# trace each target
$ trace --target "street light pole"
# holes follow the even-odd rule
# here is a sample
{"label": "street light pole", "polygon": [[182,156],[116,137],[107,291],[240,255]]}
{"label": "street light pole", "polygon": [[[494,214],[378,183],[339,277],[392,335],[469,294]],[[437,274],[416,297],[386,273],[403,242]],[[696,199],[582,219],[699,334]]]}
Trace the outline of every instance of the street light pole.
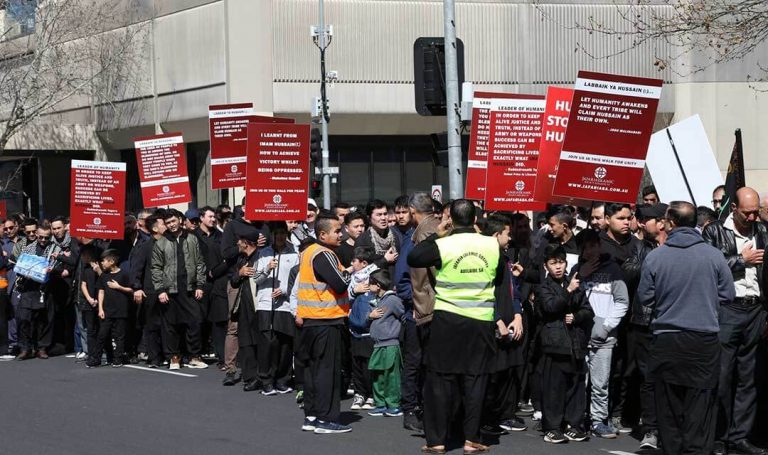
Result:
{"label": "street light pole", "polygon": [[323,207],[330,210],[330,176],[327,171],[329,167],[328,121],[329,121],[327,96],[326,95],[326,83],[325,52],[329,44],[328,36],[324,20],[324,0],[319,0],[319,27],[318,46],[320,49],[321,85],[321,106],[320,125],[322,137],[321,145],[322,149],[322,175]]}
{"label": "street light pole", "polygon": [[447,137],[448,151],[449,183],[449,195],[452,200],[464,198],[464,181],[462,169],[462,158],[460,124],[458,68],[455,17],[455,0],[444,0],[444,40],[445,58],[446,92]]}

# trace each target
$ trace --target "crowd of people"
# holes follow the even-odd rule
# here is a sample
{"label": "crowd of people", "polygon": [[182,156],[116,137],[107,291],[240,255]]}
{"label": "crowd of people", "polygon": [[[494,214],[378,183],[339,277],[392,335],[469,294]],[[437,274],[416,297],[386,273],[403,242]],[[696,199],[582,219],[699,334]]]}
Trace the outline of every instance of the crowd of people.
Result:
{"label": "crowd of people", "polygon": [[[749,441],[757,415],[759,366],[765,354],[767,269],[763,268],[768,242],[768,200],[750,188],[740,188],[729,207],[722,207],[725,188],[716,188],[711,207],[696,207],[684,201],[661,202],[653,186],[642,189],[643,204],[593,203],[589,206],[551,205],[544,214],[487,212],[477,203],[462,198],[443,204],[420,192],[400,197],[392,204],[376,199],[359,208],[341,202],[324,211],[310,198],[305,219],[283,222],[249,220],[240,207],[146,210],[125,217],[125,237],[114,241],[71,237],[65,216],[41,221],[18,213],[4,220],[0,266],[0,353],[5,360],[43,359],[72,352],[87,368],[143,363],[152,368],[219,368],[223,384],[268,396],[293,393],[305,416],[300,429],[323,435],[353,430],[340,421],[342,398],[351,397],[350,409],[374,417],[402,417],[404,429],[425,435],[424,453],[445,453],[447,441],[459,437],[467,454],[489,451],[484,438],[528,430],[527,416],[547,443],[582,442],[592,437],[609,439],[635,432],[643,449],[661,448],[667,454],[761,454],[766,452]],[[24,254],[47,258],[49,278],[41,283],[13,270]]]}

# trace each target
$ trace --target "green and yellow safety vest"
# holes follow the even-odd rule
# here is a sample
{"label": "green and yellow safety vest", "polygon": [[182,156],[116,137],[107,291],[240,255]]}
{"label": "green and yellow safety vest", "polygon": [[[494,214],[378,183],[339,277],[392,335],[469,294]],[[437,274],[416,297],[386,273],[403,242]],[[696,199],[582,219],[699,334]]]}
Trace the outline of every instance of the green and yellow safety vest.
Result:
{"label": "green and yellow safety vest", "polygon": [[437,271],[435,288],[436,296],[435,309],[449,312],[473,319],[492,322],[494,318],[494,282],[500,255],[499,244],[495,238],[474,233],[459,233],[435,240],[441,256],[442,267]]}

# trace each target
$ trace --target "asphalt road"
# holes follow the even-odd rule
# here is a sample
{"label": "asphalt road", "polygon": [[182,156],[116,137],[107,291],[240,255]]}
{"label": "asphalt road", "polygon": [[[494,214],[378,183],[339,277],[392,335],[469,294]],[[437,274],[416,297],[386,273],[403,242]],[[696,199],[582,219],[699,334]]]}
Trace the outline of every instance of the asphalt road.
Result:
{"label": "asphalt road", "polygon": [[[330,454],[345,455],[406,453],[419,454],[423,439],[402,429],[402,418],[370,417],[365,414],[348,411],[342,414],[342,420],[354,426],[351,433],[336,435],[318,435],[300,431],[303,415],[294,402],[294,395],[265,397],[256,392],[243,392],[241,386],[225,387],[220,385],[222,374],[214,369],[200,370],[182,369],[179,375],[127,367],[116,369],[109,367],[90,369],[70,358],[59,357],[46,360],[10,361],[0,362],[0,400],[3,416],[0,422],[0,455],[132,455],[155,454],[171,455],[252,454]],[[492,453],[536,455],[543,454],[608,454],[657,453],[653,451],[639,452],[637,440],[624,435],[615,440],[593,439],[587,442],[556,445],[544,443],[540,433],[530,430],[505,436],[498,441],[485,441],[493,444]],[[461,445],[455,447],[449,453],[461,454]],[[342,402],[342,410],[348,410],[350,400]]]}

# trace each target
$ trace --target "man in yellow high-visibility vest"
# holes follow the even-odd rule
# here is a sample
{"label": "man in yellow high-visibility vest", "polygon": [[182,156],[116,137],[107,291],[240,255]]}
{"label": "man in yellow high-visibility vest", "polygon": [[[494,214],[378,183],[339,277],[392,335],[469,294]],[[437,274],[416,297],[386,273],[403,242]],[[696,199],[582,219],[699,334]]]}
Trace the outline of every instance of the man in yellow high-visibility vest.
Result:
{"label": "man in yellow high-visibility vest", "polygon": [[[479,443],[479,431],[486,385],[496,347],[494,332],[496,318],[495,305],[495,288],[502,285],[506,268],[497,239],[477,233],[475,228],[476,214],[474,206],[470,200],[460,199],[453,202],[450,209],[450,221],[442,222],[436,234],[415,246],[408,256],[408,265],[415,268],[436,267],[435,301],[434,314],[424,352],[426,372],[424,388],[424,423],[427,445],[421,449],[427,453],[443,453],[455,401],[461,400],[464,407],[464,453],[486,452],[489,448]],[[505,298],[509,293],[498,293]]]}

